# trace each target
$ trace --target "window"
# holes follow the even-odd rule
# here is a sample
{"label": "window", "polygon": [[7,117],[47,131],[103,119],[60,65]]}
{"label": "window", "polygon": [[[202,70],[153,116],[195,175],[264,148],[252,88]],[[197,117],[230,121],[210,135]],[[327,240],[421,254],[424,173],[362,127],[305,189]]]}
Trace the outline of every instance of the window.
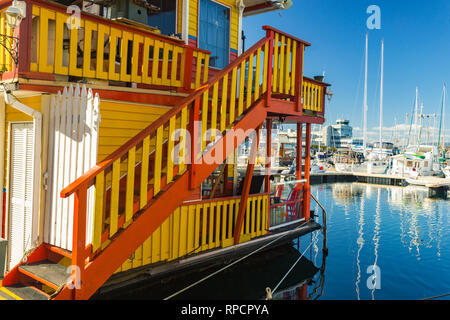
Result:
{"label": "window", "polygon": [[169,35],[176,34],[176,28],[177,0],[151,0],[147,2],[151,3],[150,4],[160,8],[159,12],[149,14],[148,21],[148,25],[150,26],[159,28],[162,34]]}
{"label": "window", "polygon": [[210,67],[223,68],[229,63],[230,22],[230,9],[211,0],[200,0],[199,23],[199,35],[198,44],[199,48],[206,50],[211,52],[210,61]]}

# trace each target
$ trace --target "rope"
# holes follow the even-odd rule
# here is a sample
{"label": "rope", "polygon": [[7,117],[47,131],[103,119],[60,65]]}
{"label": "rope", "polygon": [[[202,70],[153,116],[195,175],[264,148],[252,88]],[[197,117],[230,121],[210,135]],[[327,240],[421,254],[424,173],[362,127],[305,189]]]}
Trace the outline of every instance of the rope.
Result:
{"label": "rope", "polygon": [[[245,259],[262,250],[266,247],[272,244],[282,238],[288,235],[290,233],[286,233],[286,234],[281,235],[270,242],[266,244],[251,252],[245,256],[235,261],[216,271],[196,282],[173,294],[163,299],[164,300],[168,300],[178,295],[199,284],[219,273],[244,260]],[[305,223],[296,228],[298,229],[304,225]]]}
{"label": "rope", "polygon": [[314,237],[314,241],[313,239],[305,250],[287,272],[275,287],[272,291],[270,288],[266,288],[267,296],[266,300],[271,300],[273,295],[278,288],[293,269],[301,259],[316,239],[317,241],[318,233],[319,232],[316,232]]}
{"label": "rope", "polygon": [[450,296],[450,293],[448,293],[440,295],[427,298],[421,300],[430,300],[443,297],[448,296]]}

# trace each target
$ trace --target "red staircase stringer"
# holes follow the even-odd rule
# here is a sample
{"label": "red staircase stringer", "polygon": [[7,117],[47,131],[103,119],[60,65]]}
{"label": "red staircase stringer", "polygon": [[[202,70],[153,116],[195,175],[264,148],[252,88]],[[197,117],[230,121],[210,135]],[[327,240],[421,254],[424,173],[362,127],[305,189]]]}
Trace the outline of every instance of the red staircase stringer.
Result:
{"label": "red staircase stringer", "polygon": [[[127,228],[119,231],[108,246],[92,261],[87,264],[81,284],[80,292],[76,295],[82,299],[89,299],[121,265],[183,202],[194,190],[190,184],[190,169],[169,185],[139,213],[135,215],[134,220]],[[265,106],[267,100],[262,96],[236,124],[233,129],[242,131],[244,135],[235,135],[233,131],[229,131],[207,152],[202,156],[214,158],[216,150],[223,149],[222,162],[210,164],[204,163],[195,165],[195,175],[194,188],[198,187],[236,148],[225,148],[233,141],[239,145],[266,119],[267,114]],[[54,299],[67,299],[71,294],[71,290],[66,286]]]}

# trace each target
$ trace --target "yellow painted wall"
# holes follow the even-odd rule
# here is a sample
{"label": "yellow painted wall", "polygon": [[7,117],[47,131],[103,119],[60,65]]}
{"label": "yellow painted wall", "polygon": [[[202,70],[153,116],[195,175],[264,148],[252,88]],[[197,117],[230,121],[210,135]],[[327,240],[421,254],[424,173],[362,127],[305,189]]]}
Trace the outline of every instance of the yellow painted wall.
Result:
{"label": "yellow painted wall", "polygon": [[100,105],[100,111],[101,119],[99,131],[98,157],[97,161],[102,161],[104,159],[149,125],[170,109],[169,107],[152,106],[120,102],[116,102],[108,100],[101,100]]}
{"label": "yellow painted wall", "polygon": [[[235,0],[216,0],[214,1],[225,5],[231,9],[231,17],[230,40],[230,48],[234,50],[238,50],[238,42],[239,34],[238,36],[239,24],[239,15]],[[199,0],[190,0],[189,17],[189,36],[193,37],[198,38],[198,30]]]}
{"label": "yellow painted wall", "polygon": [[183,8],[183,1],[185,0],[178,0],[177,5],[177,32],[178,34],[182,34],[182,26]]}

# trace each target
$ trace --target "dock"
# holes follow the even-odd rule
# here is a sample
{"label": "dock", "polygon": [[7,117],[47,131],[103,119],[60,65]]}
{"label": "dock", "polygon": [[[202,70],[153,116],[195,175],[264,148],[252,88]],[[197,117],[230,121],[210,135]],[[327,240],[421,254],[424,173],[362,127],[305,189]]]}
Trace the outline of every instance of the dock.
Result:
{"label": "dock", "polygon": [[447,193],[450,189],[450,179],[448,179],[432,176],[421,177],[414,179],[408,177],[404,177],[382,174],[370,174],[364,173],[344,172],[328,171],[324,173],[315,173],[310,175],[311,185],[316,184],[343,182],[356,182],[392,186],[398,186],[402,187],[410,185],[422,186],[428,188],[428,193],[430,198],[447,198]]}

